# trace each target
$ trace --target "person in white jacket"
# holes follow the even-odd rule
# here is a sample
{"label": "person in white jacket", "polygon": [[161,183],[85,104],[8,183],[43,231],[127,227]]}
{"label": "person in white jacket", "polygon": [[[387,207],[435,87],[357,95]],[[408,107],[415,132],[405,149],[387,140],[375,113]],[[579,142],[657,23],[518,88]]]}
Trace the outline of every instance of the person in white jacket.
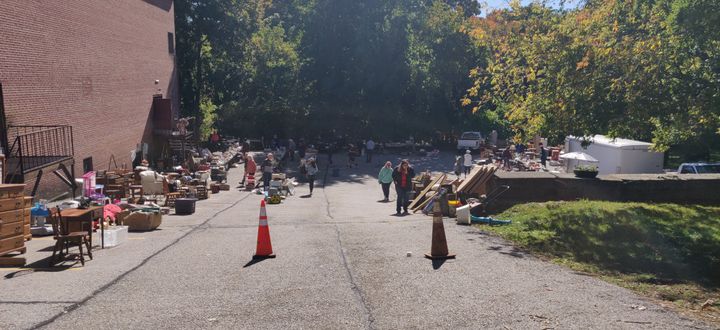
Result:
{"label": "person in white jacket", "polygon": [[469,173],[473,163],[472,162],[472,158],[471,151],[468,149],[465,154],[464,157],[464,173],[466,178]]}
{"label": "person in white jacket", "polygon": [[310,192],[308,196],[312,196],[312,194],[314,187],[315,177],[319,170],[317,166],[316,161],[314,158],[310,158],[307,162],[305,166],[306,166],[307,180],[308,178]]}

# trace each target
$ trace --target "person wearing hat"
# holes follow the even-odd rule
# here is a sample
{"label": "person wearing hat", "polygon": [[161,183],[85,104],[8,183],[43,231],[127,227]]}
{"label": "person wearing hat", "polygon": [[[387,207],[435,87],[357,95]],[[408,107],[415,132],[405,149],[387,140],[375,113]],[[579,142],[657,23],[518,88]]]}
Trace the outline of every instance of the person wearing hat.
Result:
{"label": "person wearing hat", "polygon": [[464,157],[464,164],[463,162],[464,168],[464,172],[466,178],[469,173],[472,166],[472,158],[471,151],[468,149],[465,154]]}
{"label": "person wearing hat", "polygon": [[315,158],[309,158],[306,164],[306,174],[309,184],[309,189],[310,191],[308,197],[312,196],[312,194],[314,187],[315,177],[319,170],[317,166],[317,164]]}

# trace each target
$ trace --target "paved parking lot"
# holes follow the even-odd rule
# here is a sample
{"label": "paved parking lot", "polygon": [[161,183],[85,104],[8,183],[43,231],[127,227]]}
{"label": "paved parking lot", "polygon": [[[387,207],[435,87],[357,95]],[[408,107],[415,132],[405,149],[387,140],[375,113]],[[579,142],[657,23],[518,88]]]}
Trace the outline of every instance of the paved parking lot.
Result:
{"label": "paved parking lot", "polygon": [[[394,218],[394,204],[378,203],[382,193],[375,177],[379,168],[375,163],[352,169],[341,168],[339,178],[327,175],[311,198],[301,198],[308,190],[303,184],[283,204],[267,206],[273,248],[278,258],[252,262],[256,241],[260,196],[233,188],[198,203],[197,212],[191,216],[165,216],[159,231],[130,234],[128,242],[115,248],[95,250],[95,260],[66,269],[47,269],[45,258],[51,254],[52,239],[40,238],[28,242],[30,265],[22,269],[0,269],[0,329],[47,328],[289,328],[352,329],[449,328],[545,329],[550,328],[651,328],[655,329],[708,328],[621,288],[528,256],[509,244],[472,227],[458,226],[450,219],[444,220],[449,247],[458,259],[436,264],[422,256],[430,249],[431,219],[420,214]],[[451,154],[437,159],[413,159],[416,169],[451,170]],[[237,183],[243,172],[234,168],[230,173],[230,183]]]}

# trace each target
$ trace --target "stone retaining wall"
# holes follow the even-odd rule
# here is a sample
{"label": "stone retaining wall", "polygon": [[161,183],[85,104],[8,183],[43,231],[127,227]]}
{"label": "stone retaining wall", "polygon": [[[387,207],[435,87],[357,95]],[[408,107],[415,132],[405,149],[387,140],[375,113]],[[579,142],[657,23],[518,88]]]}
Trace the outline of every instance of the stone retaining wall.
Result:
{"label": "stone retaining wall", "polygon": [[586,179],[576,178],[573,174],[538,172],[497,172],[489,184],[489,191],[500,185],[507,185],[511,188],[489,206],[492,210],[497,211],[511,207],[512,205],[530,202],[569,201],[581,199],[596,200],[691,204],[720,205],[720,175],[674,175],[640,174],[613,175],[601,176],[595,179]]}

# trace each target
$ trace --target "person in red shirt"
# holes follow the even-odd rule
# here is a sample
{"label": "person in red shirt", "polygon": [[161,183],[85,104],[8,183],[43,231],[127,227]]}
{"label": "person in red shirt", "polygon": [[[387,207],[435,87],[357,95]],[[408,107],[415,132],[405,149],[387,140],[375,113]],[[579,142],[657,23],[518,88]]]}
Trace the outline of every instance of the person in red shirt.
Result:
{"label": "person in red shirt", "polygon": [[[393,170],[392,176],[396,189],[397,196],[396,207],[396,216],[404,215],[408,215],[409,193],[412,188],[412,179],[415,175],[414,169],[409,164],[409,160],[405,159]],[[402,209],[403,213],[400,213]]]}
{"label": "person in red shirt", "polygon": [[244,159],[245,164],[244,168],[244,172],[243,179],[240,184],[243,185],[245,184],[245,180],[247,179],[248,175],[252,175],[254,177],[255,174],[257,169],[257,166],[252,156],[250,155],[246,155]]}

